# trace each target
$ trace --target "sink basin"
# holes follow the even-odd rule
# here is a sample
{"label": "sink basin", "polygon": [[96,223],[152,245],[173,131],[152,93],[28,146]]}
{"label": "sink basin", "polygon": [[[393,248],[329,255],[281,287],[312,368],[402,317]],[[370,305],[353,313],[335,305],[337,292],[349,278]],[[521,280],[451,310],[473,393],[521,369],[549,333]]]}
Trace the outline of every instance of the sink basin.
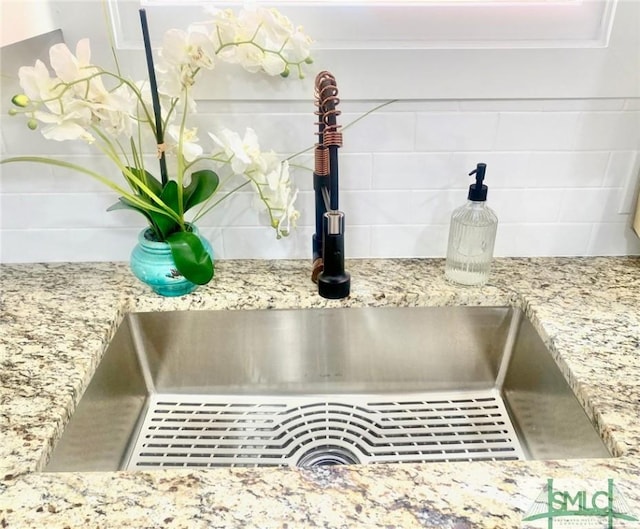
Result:
{"label": "sink basin", "polygon": [[451,461],[589,458],[611,456],[532,324],[519,309],[508,307],[370,307],[362,308],[131,313],[124,318],[54,451],[45,471],[96,471],[177,467],[321,465]]}

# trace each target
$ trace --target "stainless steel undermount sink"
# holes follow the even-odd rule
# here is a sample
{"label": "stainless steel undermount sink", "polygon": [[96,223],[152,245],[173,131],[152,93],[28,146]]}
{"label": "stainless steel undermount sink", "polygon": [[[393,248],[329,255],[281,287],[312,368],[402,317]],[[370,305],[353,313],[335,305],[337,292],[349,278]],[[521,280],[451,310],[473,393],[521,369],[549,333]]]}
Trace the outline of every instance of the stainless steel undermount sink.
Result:
{"label": "stainless steel undermount sink", "polygon": [[108,348],[86,392],[56,446],[46,471],[82,471],[179,467],[321,465],[369,463],[611,457],[535,329],[519,309],[505,307],[360,308],[133,313],[126,316]]}

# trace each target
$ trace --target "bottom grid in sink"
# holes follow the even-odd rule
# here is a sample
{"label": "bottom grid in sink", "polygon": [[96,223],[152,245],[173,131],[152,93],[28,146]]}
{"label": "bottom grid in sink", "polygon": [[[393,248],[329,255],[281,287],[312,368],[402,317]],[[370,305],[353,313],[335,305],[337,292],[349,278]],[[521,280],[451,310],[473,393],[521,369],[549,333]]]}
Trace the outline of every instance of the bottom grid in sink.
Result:
{"label": "bottom grid in sink", "polygon": [[146,469],[157,467],[275,466],[318,466],[335,464],[489,460],[508,460],[525,459],[501,398],[495,390],[469,392],[386,395],[338,395],[273,397],[164,394],[153,396],[127,465],[127,469]]}

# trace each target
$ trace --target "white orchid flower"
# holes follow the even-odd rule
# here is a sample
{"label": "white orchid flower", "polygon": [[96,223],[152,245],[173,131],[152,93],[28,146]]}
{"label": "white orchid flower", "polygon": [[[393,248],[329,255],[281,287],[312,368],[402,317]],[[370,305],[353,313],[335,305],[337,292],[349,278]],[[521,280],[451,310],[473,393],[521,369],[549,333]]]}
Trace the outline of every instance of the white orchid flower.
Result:
{"label": "white orchid flower", "polygon": [[[184,128],[182,135],[181,154],[187,162],[191,162],[203,154],[203,148],[197,143],[199,140],[197,136],[197,129],[188,129]],[[167,130],[170,137],[174,140],[176,149],[180,144],[180,127],[176,125],[170,125]]]}
{"label": "white orchid flower", "polygon": [[34,114],[35,119],[48,125],[43,128],[42,133],[45,138],[58,141],[75,140],[81,140],[91,143],[96,139],[87,130],[91,120],[91,110],[78,101],[69,104],[64,114],[60,113],[57,114],[43,111],[35,111]]}
{"label": "white orchid flower", "polygon": [[288,192],[283,202],[283,206],[279,216],[277,216],[277,224],[276,231],[279,236],[288,236],[292,229],[296,228],[298,220],[300,216],[300,212],[295,209],[295,204],[298,194],[298,190],[296,189],[291,192],[291,190]]}
{"label": "white orchid flower", "polygon": [[[20,84],[26,95],[32,100],[41,100],[46,101],[58,98],[62,93],[64,88],[61,84],[59,79],[51,77],[48,69],[42,61],[37,60],[34,67],[21,67],[18,73]],[[55,107],[59,109],[59,103],[55,103]]]}
{"label": "white orchid flower", "polygon": [[90,48],[89,39],[85,38],[77,42],[76,49],[76,56],[73,55],[65,43],[56,44],[51,47],[49,53],[50,63],[57,76],[65,82],[69,83],[79,79],[85,78],[92,73],[88,71],[90,64]]}
{"label": "white orchid flower", "polygon": [[277,10],[260,7],[252,7],[241,10],[237,18],[231,10],[217,10],[211,23],[214,27],[211,32],[211,38],[219,49],[218,56],[221,60],[234,64],[238,64],[251,73],[262,71],[270,75],[279,75],[288,71],[289,64],[298,64],[308,59],[311,39],[303,33],[302,28],[295,28],[289,19]]}
{"label": "white orchid flower", "polygon": [[260,150],[256,133],[253,129],[247,128],[245,132],[244,138],[242,138],[235,132],[228,129],[223,129],[220,133],[219,137],[209,133],[214,142],[223,149],[230,161],[233,172],[237,174],[245,174],[251,166],[260,155]]}
{"label": "white orchid flower", "polygon": [[[226,44],[236,42],[236,37],[241,31],[238,19],[232,9],[220,9],[215,8],[206,10],[213,15],[213,19],[208,24],[213,27],[210,31],[211,38],[214,44],[217,49]],[[219,51],[218,56],[223,58],[229,51],[232,47]]]}
{"label": "white orchid flower", "polygon": [[89,38],[78,41],[76,48],[76,55],[72,54],[66,44],[62,43],[56,44],[50,48],[50,63],[57,76],[66,83],[73,83],[71,91],[76,97],[84,99],[88,102],[103,103],[109,98],[109,92],[104,85],[100,73],[100,69],[90,63],[91,54]]}
{"label": "white orchid flower", "polygon": [[262,7],[258,9],[261,21],[261,26],[265,33],[267,38],[272,41],[282,45],[295,30],[294,27],[289,18],[284,15],[276,9]]}
{"label": "white orchid flower", "polygon": [[213,45],[202,26],[196,25],[190,27],[188,32],[176,29],[170,29],[164,34],[163,45],[161,51],[161,57],[168,63],[177,66],[189,65],[195,68],[213,69],[214,65],[215,50],[213,49]]}
{"label": "white orchid flower", "polygon": [[78,139],[93,142],[95,137],[87,130],[92,126],[101,125],[106,133],[112,136],[125,135],[130,136],[132,128],[132,116],[135,105],[135,99],[129,87],[122,85],[111,91],[107,90],[102,82],[99,69],[90,64],[90,47],[88,39],[83,39],[77,43],[75,56],[65,44],[57,44],[51,47],[49,55],[52,66],[58,77],[51,77],[43,62],[37,61],[34,68],[21,68],[19,74],[22,87],[31,98],[40,102],[39,109],[33,114],[34,118],[50,125],[43,129],[43,136],[60,141]]}
{"label": "white orchid flower", "polygon": [[287,65],[283,58],[279,55],[271,53],[266,53],[263,58],[261,66],[263,71],[269,75],[273,76],[282,74],[286,69]]}
{"label": "white orchid flower", "polygon": [[163,44],[160,54],[161,59],[158,69],[160,87],[163,92],[173,97],[180,97],[183,88],[192,86],[195,82],[195,77],[200,69],[212,70],[215,65],[215,49],[213,43],[207,34],[206,28],[202,25],[192,25],[187,32],[176,29],[170,29],[164,34]]}
{"label": "white orchid flower", "polygon": [[310,54],[310,48],[313,42],[313,41],[309,36],[305,34],[302,27],[298,27],[289,37],[287,41],[287,46],[283,53],[286,55],[287,59],[293,63],[302,62],[309,58]]}
{"label": "white orchid flower", "polygon": [[272,227],[276,229],[277,237],[287,236],[296,223],[300,213],[293,207],[299,191],[293,189],[289,173],[289,166],[287,161],[280,162],[277,156],[273,151],[261,154],[262,164],[266,169],[262,172],[256,170],[251,175],[260,200],[254,201],[257,207],[266,207]]}

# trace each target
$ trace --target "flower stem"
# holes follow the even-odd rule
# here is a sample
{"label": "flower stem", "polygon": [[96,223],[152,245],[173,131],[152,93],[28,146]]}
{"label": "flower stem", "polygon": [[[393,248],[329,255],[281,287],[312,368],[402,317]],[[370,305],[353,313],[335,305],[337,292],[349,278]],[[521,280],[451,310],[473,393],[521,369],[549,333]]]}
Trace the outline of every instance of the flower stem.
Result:
{"label": "flower stem", "polygon": [[227,193],[218,200],[203,210],[204,206],[200,210],[193,218],[192,222],[196,222],[197,220],[201,218],[205,215],[224,200],[229,197],[237,191],[246,186],[250,183],[250,180],[246,180],[246,181],[236,187]]}

